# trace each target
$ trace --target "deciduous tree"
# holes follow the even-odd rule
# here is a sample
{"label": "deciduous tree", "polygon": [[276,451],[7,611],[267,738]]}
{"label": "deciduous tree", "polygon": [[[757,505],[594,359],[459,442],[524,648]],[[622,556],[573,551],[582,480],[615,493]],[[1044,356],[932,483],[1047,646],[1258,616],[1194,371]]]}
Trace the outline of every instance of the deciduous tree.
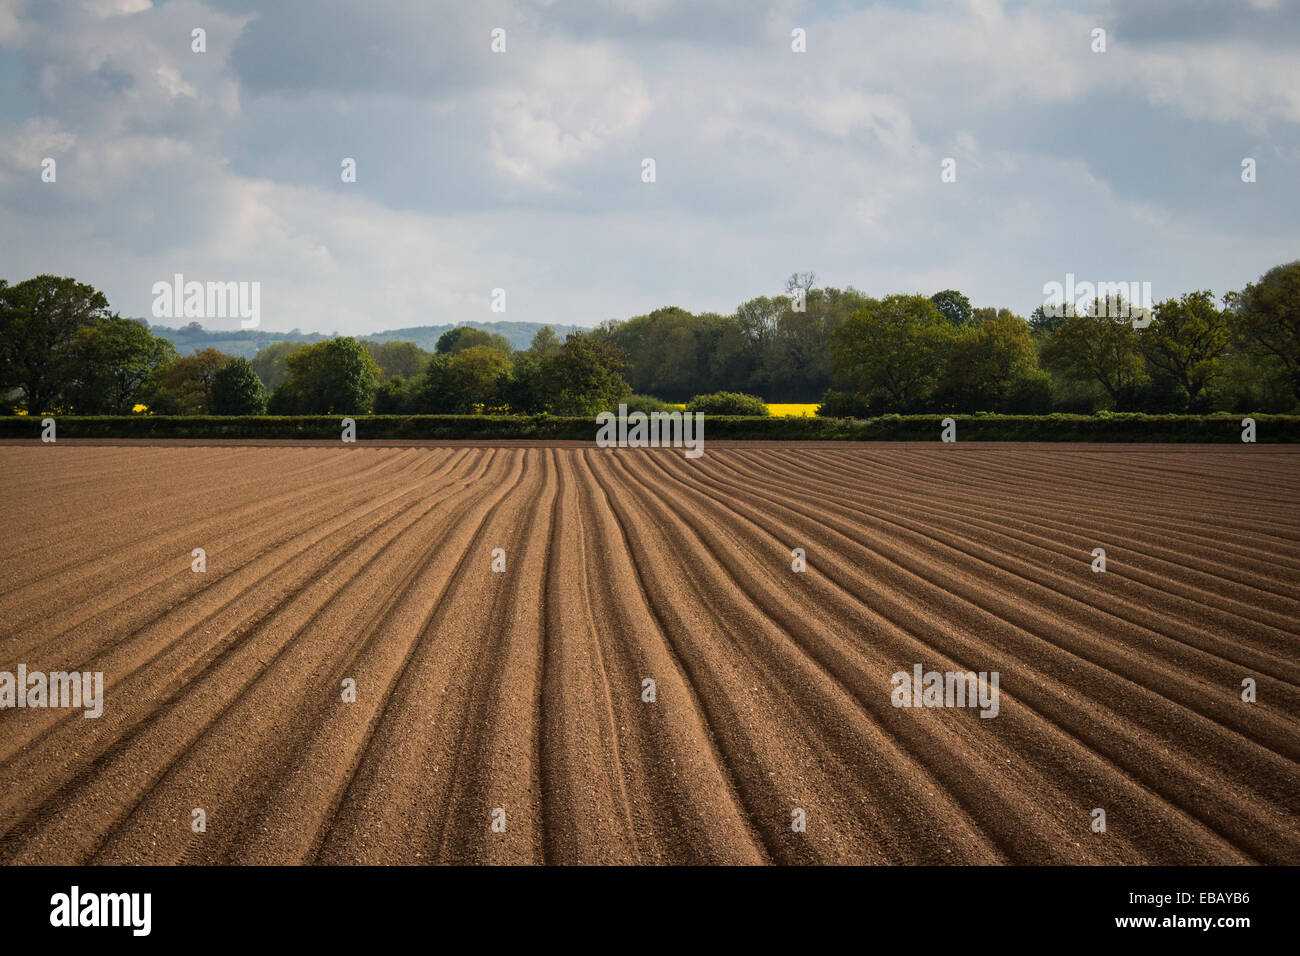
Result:
{"label": "deciduous tree", "polygon": [[1257,354],[1270,356],[1281,363],[1291,378],[1294,395],[1300,399],[1300,260],[1272,268],[1255,283],[1248,284],[1240,293],[1229,294],[1228,305],[1233,314],[1235,330],[1244,346]]}
{"label": "deciduous tree", "polygon": [[880,300],[870,299],[833,334],[833,355],[837,375],[854,383],[859,396],[875,410],[891,412],[919,411],[932,397],[957,337],[957,329],[941,315],[933,303],[923,295],[892,295]]}
{"label": "deciduous tree", "polygon": [[1101,386],[1113,405],[1122,405],[1135,387],[1143,383],[1147,376],[1134,329],[1129,321],[1115,319],[1112,315],[1097,315],[1098,307],[1089,312],[1077,312],[1069,316],[1044,344],[1041,355],[1043,363],[1057,370],[1065,379],[1075,382],[1093,382]]}
{"label": "deciduous tree", "polygon": [[267,394],[250,361],[242,357],[233,357],[214,373],[211,385],[212,399],[212,413],[218,415],[261,415],[267,410]]}
{"label": "deciduous tree", "polygon": [[32,414],[54,411],[77,376],[73,352],[80,330],[110,315],[107,299],[101,292],[72,278],[41,275],[12,285],[0,281],[0,391],[19,390],[21,403]]}
{"label": "deciduous tree", "polygon": [[1199,409],[1204,389],[1219,369],[1232,340],[1230,316],[1217,305],[1212,291],[1199,291],[1155,304],[1151,324],[1137,331],[1137,342],[1153,376],[1166,378],[1186,395],[1186,400],[1193,409]]}

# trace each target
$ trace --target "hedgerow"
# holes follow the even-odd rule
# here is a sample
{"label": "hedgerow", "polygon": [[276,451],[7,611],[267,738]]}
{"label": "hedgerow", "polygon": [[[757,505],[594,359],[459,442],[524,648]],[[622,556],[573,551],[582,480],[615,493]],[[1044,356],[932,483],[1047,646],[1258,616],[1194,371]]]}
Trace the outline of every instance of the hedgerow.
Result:
{"label": "hedgerow", "polygon": [[[886,415],[870,419],[773,417],[705,416],[705,440],[939,441],[943,419],[954,419],[957,441],[1094,442],[1241,442],[1243,416],[1223,414],[1201,416],[1115,413],[1093,416],[1056,413],[1047,415]],[[293,439],[340,440],[342,416],[134,416],[55,416],[58,438]],[[389,415],[355,416],[357,440],[495,440],[512,439],[593,441],[597,430],[593,419],[544,415],[526,416],[484,415]],[[1300,416],[1254,414],[1258,443],[1292,443],[1300,441]],[[42,418],[34,416],[0,416],[0,439],[40,438]]]}

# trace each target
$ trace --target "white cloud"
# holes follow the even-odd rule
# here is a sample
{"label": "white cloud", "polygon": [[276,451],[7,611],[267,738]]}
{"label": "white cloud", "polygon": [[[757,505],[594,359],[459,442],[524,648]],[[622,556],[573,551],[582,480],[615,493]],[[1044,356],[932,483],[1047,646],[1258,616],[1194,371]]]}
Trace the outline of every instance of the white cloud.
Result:
{"label": "white cloud", "polygon": [[16,173],[35,174],[39,169],[41,160],[48,156],[64,153],[71,149],[78,139],[75,134],[62,128],[54,117],[35,117],[28,120],[16,132],[0,137],[0,162]]}
{"label": "white cloud", "polygon": [[154,71],[154,76],[160,86],[167,95],[168,99],[172,100],[182,97],[195,98],[197,94],[195,88],[183,80],[178,69],[168,66],[157,66]]}
{"label": "white cloud", "polygon": [[139,13],[152,8],[151,0],[81,0],[81,6],[88,14],[98,17],[121,16]]}
{"label": "white cloud", "polygon": [[1225,123],[1240,122],[1257,131],[1264,131],[1272,122],[1300,123],[1300,59],[1294,50],[1277,51],[1253,49],[1238,43],[1220,45],[1180,44],[1144,51],[1128,70],[1135,85],[1151,103],[1176,109],[1185,116]]}
{"label": "white cloud", "polygon": [[[1298,201],[1286,178],[1300,172],[1300,84],[1290,52],[1217,36],[1131,44],[1120,34],[1100,56],[1088,48],[1097,15],[1087,10],[981,1],[913,10],[879,4],[825,13],[778,4],[660,2],[607,8],[495,3],[479,18],[459,7],[430,43],[412,41],[403,1],[366,7],[364,50],[327,29],[252,34],[268,23],[195,1],[52,6],[64,17],[39,21],[17,0],[0,0],[0,46],[26,64],[23,111],[0,115],[0,251],[15,277],[51,270],[100,284],[123,313],[147,314],[151,283],[172,273],[263,282],[265,327],[359,331],[489,317],[487,290],[507,286],[512,319],[590,323],[667,304],[718,310],[775,287],[793,269],[815,269],[825,282],[877,292],[962,287],[978,303],[1029,309],[1044,280],[1099,270],[1149,277],[1166,288],[1237,284],[1294,255]],[[1154,117],[1200,146],[1176,153],[1177,168],[1144,169],[1144,123]],[[1233,166],[1248,147],[1263,159],[1261,181],[1242,193]],[[1278,197],[1273,239],[1243,208],[1256,198]],[[509,53],[492,57],[481,17],[509,26]],[[40,158],[59,156],[59,184],[38,190]],[[338,183],[340,156],[362,156],[359,184]],[[808,53],[790,53],[791,25],[809,29]],[[958,183],[939,182],[941,157],[959,158]],[[641,157],[658,159],[659,183],[639,183]],[[206,26],[209,53],[190,52],[189,29]],[[1050,141],[1040,128],[1046,118],[1071,132]],[[427,10],[413,15],[421,38],[433,36]],[[1231,143],[1228,168],[1204,143]],[[386,61],[365,52],[387,36]],[[328,73],[344,57],[343,79]]]}
{"label": "white cloud", "polygon": [[548,174],[560,167],[573,164],[635,133],[650,110],[650,98],[636,65],[617,56],[610,48],[552,42],[545,45],[510,87],[494,90],[485,96],[492,123],[490,162],[518,181],[547,189],[555,188]]}

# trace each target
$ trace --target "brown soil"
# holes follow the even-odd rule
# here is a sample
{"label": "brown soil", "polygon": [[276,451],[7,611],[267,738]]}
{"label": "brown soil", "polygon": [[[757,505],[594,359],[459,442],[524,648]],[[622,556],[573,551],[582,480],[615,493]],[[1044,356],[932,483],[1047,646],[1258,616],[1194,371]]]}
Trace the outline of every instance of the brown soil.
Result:
{"label": "brown soil", "polygon": [[[0,549],[0,671],[103,671],[107,695],[101,719],[62,709],[0,709],[0,863],[1300,863],[1300,448],[1260,446],[710,443],[698,461],[672,450],[602,450],[576,443],[59,442],[0,445],[7,509]],[[999,672],[1000,715],[982,720],[974,708],[894,708],[890,674],[924,670]],[[191,572],[191,549],[206,549],[207,573]],[[791,548],[806,549],[808,571],[791,571]],[[191,809],[205,809],[207,832],[191,832]],[[1107,573],[1091,572],[1095,547],[1106,549]],[[356,679],[357,702],[341,701],[343,679]],[[506,550],[506,573],[491,571],[493,548]],[[1106,810],[1106,832],[1092,832],[1093,808]],[[656,681],[656,702],[642,702],[642,679]],[[1246,677],[1257,682],[1257,702],[1240,699]],[[791,829],[794,809],[806,812],[806,833]],[[492,831],[494,809],[505,810],[506,832]]]}

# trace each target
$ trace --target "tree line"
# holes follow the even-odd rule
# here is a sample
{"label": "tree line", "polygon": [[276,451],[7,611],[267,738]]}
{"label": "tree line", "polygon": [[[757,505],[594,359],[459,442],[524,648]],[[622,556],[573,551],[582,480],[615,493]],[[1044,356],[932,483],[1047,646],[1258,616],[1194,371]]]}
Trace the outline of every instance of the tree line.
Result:
{"label": "tree line", "polygon": [[819,402],[819,415],[854,417],[917,412],[1090,413],[1101,410],[1161,412],[1292,412],[1300,410],[1300,261],[1270,269],[1259,280],[1217,299],[1211,291],[1194,291],[1156,303],[1132,322],[1124,302],[1096,300],[1082,308],[1038,308],[1027,320],[1004,308],[977,308],[958,290],[874,298],[854,289],[818,288],[811,273],[791,275],[781,296],[753,298],[728,315],[669,307],[560,338],[549,326],[539,330],[528,349],[514,350],[501,335],[463,326],[444,332],[432,353],[409,342],[376,342],[337,338],[313,343],[279,342],[262,349],[251,361],[207,348],[184,357],[141,322],[112,313],[104,294],[71,278],[43,275],[11,285],[0,279],[0,403],[5,413],[223,415],[513,413],[589,416],[622,403],[648,412],[675,401],[715,413],[762,414],[763,402]]}
{"label": "tree line", "polygon": [[1114,298],[1059,310],[1040,306],[1026,319],[1005,308],[975,307],[961,291],[947,289],[932,296],[898,294],[876,299],[855,289],[817,288],[812,274],[791,275],[784,295],[751,299],[729,315],[668,308],[598,327],[594,334],[618,346],[628,361],[631,388],[677,402],[706,387],[763,396],[769,402],[821,402],[820,414],[847,417],[919,412],[1093,413],[1101,410],[1198,413],[1213,411],[1291,412],[1300,410],[1300,261],[1272,268],[1257,281],[1218,300],[1211,291],[1196,291],[1158,302],[1132,322],[1128,304]]}
{"label": "tree line", "polygon": [[467,327],[456,327],[441,335],[432,354],[409,342],[360,342],[347,336],[314,343],[274,343],[249,360],[206,348],[182,357],[168,340],[153,335],[145,323],[112,313],[103,293],[72,278],[44,275],[11,285],[0,279],[0,403],[5,413],[95,415],[149,414],[207,415],[525,412],[580,416],[593,415],[625,398],[631,390],[621,374],[626,364],[615,346],[579,332],[560,340],[548,326],[538,332],[530,349],[515,352],[501,335]]}

